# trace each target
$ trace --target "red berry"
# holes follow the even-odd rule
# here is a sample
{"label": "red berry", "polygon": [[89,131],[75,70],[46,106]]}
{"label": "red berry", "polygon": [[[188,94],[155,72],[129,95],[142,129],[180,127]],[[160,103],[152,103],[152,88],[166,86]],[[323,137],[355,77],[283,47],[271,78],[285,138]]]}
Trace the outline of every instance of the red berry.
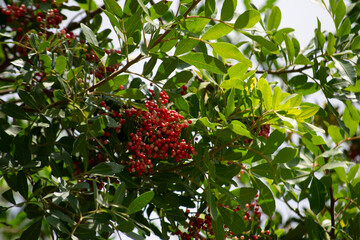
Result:
{"label": "red berry", "polygon": [[68,39],[71,39],[71,35],[68,33],[64,36]]}
{"label": "red berry", "polygon": [[37,16],[36,20],[37,22],[41,22],[42,20],[41,16]]}
{"label": "red berry", "polygon": [[120,90],[123,90],[124,88],[123,84],[122,86],[121,84],[119,87]]}

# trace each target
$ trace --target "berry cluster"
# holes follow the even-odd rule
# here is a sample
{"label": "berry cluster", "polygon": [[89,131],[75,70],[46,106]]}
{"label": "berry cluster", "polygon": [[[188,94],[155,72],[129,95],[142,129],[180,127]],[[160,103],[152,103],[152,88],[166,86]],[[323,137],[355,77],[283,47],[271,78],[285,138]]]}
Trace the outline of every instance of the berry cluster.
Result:
{"label": "berry cluster", "polygon": [[[177,112],[166,108],[165,104],[168,104],[168,96],[164,90],[160,95],[158,102],[151,100],[146,101],[145,105],[147,111],[133,107],[129,108],[124,106],[118,111],[113,110],[103,101],[99,104],[108,111],[106,112],[99,112],[103,115],[107,114],[112,116],[118,123],[115,131],[118,135],[122,128],[128,120],[135,124],[135,130],[129,134],[129,138],[126,147],[130,156],[128,159],[122,161],[122,164],[127,165],[129,172],[141,176],[142,174],[151,173],[153,168],[154,164],[161,160],[172,159],[176,162],[183,160],[190,159],[192,155],[196,155],[195,149],[188,143],[184,139],[180,139],[182,129],[186,128],[193,122],[190,120],[184,120],[184,117]],[[99,150],[104,146],[107,146],[110,142],[109,138],[111,134],[110,131],[105,131],[103,136],[98,141],[102,144],[97,146]]]}
{"label": "berry cluster", "polygon": [[[61,23],[63,19],[63,16],[60,14],[58,9],[51,9],[46,13],[42,12],[38,12],[37,14],[36,21],[38,22],[45,23],[45,25],[47,29],[52,28],[59,28],[59,26]],[[41,25],[40,28],[44,28],[44,25]]]}
{"label": "berry cluster", "polygon": [[[258,132],[258,135],[259,136],[263,136],[267,139],[269,137],[270,129],[270,125],[268,124],[264,124],[266,125],[261,125],[260,128],[259,133],[258,130],[258,129],[256,126],[252,131],[252,133],[255,133]],[[246,144],[250,144],[252,141],[252,139],[247,139],[243,142]]]}
{"label": "berry cluster", "polygon": [[[95,74],[95,77],[99,79],[101,79],[105,76],[110,74],[117,70],[121,64],[114,64],[110,66],[106,67],[104,67],[97,63],[100,63],[100,61],[98,57],[92,49],[90,52],[85,55],[87,61],[96,63],[98,65],[95,71],[91,70],[90,73],[91,74]],[[103,49],[104,50],[106,54],[110,55],[111,54],[121,54],[121,50],[109,49],[111,50]]]}
{"label": "berry cluster", "polygon": [[187,209],[185,214],[188,219],[187,222],[188,223],[187,230],[186,232],[181,232],[183,231],[177,230],[174,235],[178,235],[180,239],[184,240],[195,239],[199,239],[204,240],[208,238],[206,238],[199,233],[204,232],[205,232],[209,239],[214,237],[214,233],[212,227],[212,219],[210,215],[208,214],[202,214],[196,213],[195,216],[189,216],[190,211],[191,210]]}
{"label": "berry cluster", "polygon": [[180,93],[181,95],[185,95],[187,91],[187,86],[186,85],[182,85],[180,88]]}

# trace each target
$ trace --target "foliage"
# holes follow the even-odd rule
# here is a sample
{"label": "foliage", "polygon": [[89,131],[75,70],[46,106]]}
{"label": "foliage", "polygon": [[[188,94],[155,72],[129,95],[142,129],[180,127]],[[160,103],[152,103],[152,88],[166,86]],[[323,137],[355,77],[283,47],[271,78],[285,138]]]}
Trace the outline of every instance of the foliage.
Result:
{"label": "foliage", "polygon": [[[92,0],[76,1],[75,6],[62,1],[8,1],[1,12],[0,84],[1,88],[0,131],[0,185],[1,191],[0,222],[2,239],[48,239],[107,239],[121,232],[134,239],[143,239],[153,233],[163,240],[175,235],[185,239],[359,239],[360,219],[359,133],[360,51],[359,23],[360,3],[356,1],[346,6],[342,0],[320,1],[333,19],[336,29],[335,33],[324,32],[319,21],[312,42],[306,47],[301,46],[290,28],[280,28],[281,12],[273,0],[257,7],[247,0],[242,1],[247,10],[242,13],[235,12],[238,2],[234,0],[181,0],[178,5],[172,1],[130,0],[124,1],[104,0],[104,6],[98,7]],[[65,29],[66,10],[87,15],[82,20],[69,22]],[[323,107],[311,102],[311,96],[323,97],[326,103]],[[293,215],[283,220],[279,209],[286,206]],[[110,19],[111,29],[100,29],[105,18]],[[109,39],[112,31],[118,39]]]}

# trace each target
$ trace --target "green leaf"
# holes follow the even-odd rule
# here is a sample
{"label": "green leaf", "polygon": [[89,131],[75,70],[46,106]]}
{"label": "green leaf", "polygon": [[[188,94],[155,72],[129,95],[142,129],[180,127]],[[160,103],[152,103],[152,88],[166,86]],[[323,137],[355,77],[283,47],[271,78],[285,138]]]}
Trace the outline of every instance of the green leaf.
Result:
{"label": "green leaf", "polygon": [[264,177],[268,179],[274,179],[275,173],[273,169],[277,166],[275,165],[270,166],[270,164],[266,162],[267,163],[260,164],[255,166],[251,168],[252,173],[254,173],[262,177]]}
{"label": "green leaf", "polygon": [[224,222],[224,223],[234,234],[239,235],[245,230],[245,226],[246,226],[242,217],[238,214],[232,210],[227,208],[222,207],[218,207],[220,213]]}
{"label": "green leaf", "polygon": [[327,52],[330,56],[334,54],[336,50],[335,47],[335,39],[334,35],[330,32],[328,36],[327,51]]}
{"label": "green leaf", "polygon": [[118,3],[114,0],[104,0],[104,3],[107,10],[119,17],[122,17],[122,10]]}
{"label": "green leaf", "polygon": [[235,90],[236,89],[232,88],[229,95],[228,95],[226,108],[225,111],[225,117],[229,117],[231,114],[232,113],[234,112],[235,108]]}
{"label": "green leaf", "polygon": [[356,164],[352,166],[349,171],[347,175],[348,181],[350,181],[354,179],[354,176],[355,178],[358,172],[359,168],[360,165],[358,164]]}
{"label": "green leaf", "polygon": [[270,217],[274,214],[275,208],[275,200],[273,195],[269,187],[266,185],[259,179],[253,176],[251,176],[251,178],[253,185],[255,189],[259,190],[259,196],[258,200],[259,204],[261,207],[262,211]]}
{"label": "green leaf", "polygon": [[295,50],[292,40],[286,35],[285,34],[284,38],[286,46],[286,48],[288,56],[287,56],[290,63],[292,63],[295,56]]}
{"label": "green leaf", "polygon": [[260,78],[257,85],[260,90],[262,94],[262,98],[264,102],[265,106],[268,111],[272,109],[272,100],[273,96],[271,88],[268,83],[264,78]]}
{"label": "green leaf", "polygon": [[157,72],[154,78],[153,77],[153,81],[159,81],[168,78],[168,77],[176,68],[179,62],[177,58],[173,57],[169,58],[162,59],[162,62],[158,68]]}
{"label": "green leaf", "polygon": [[169,8],[172,3],[173,2],[167,1],[161,1],[153,5],[152,6],[149,10],[152,21],[153,20],[158,18],[161,17],[166,14]]}
{"label": "green leaf", "polygon": [[319,106],[310,106],[312,107],[308,107],[304,109],[301,109],[301,113],[296,117],[297,120],[301,122],[302,121],[313,116],[317,113],[320,108]]}
{"label": "green leaf", "polygon": [[210,209],[210,214],[213,220],[216,221],[219,219],[218,216],[216,201],[215,197],[210,188],[209,186],[206,191],[206,200]]}
{"label": "green leaf", "polygon": [[9,202],[13,204],[16,204],[16,202],[13,196],[13,192],[12,189],[10,189],[2,193],[2,197],[8,201]]}
{"label": "green leaf", "polygon": [[235,133],[239,135],[245,136],[252,139],[253,138],[250,132],[247,130],[245,125],[239,121],[235,120],[233,120],[229,126],[230,129]]}
{"label": "green leaf", "polygon": [[266,144],[262,151],[263,154],[265,155],[274,153],[280,146],[284,141],[285,139],[285,134],[282,132],[278,130],[276,130],[272,132],[267,140]]}
{"label": "green leaf", "polygon": [[119,91],[114,95],[119,96],[123,98],[127,98],[137,100],[141,100],[146,98],[146,97],[142,91],[139,89],[132,88],[128,89]]}
{"label": "green leaf", "polygon": [[337,2],[334,14],[335,15],[335,19],[334,21],[336,29],[338,29],[339,26],[346,13],[346,7],[343,0],[342,0],[337,1]]}
{"label": "green leaf", "polygon": [[18,119],[31,120],[30,116],[20,107],[17,105],[13,103],[3,103],[1,107],[1,111],[7,115],[16,119]]}
{"label": "green leaf", "polygon": [[273,163],[284,163],[288,162],[292,160],[297,156],[298,150],[298,149],[287,147],[282,149],[277,153],[277,154],[272,162]]}
{"label": "green leaf", "polygon": [[177,109],[184,111],[184,112],[189,113],[189,106],[188,101],[186,101],[182,95],[174,93],[168,92],[169,96],[171,100],[174,104]]}
{"label": "green leaf", "polygon": [[177,45],[176,48],[174,55],[180,55],[188,52],[195,48],[198,45],[199,41],[199,40],[187,38],[184,38],[180,40]]}
{"label": "green leaf", "polygon": [[27,178],[23,171],[19,171],[17,175],[17,180],[18,190],[21,195],[27,200],[28,198],[28,185]]}
{"label": "green leaf", "polygon": [[223,239],[225,234],[224,229],[223,221],[221,217],[219,217],[215,222],[213,218],[212,221],[212,225],[215,237],[215,239],[223,240],[221,239]]}
{"label": "green leaf", "polygon": [[256,189],[249,187],[240,187],[242,188],[238,188],[231,191],[232,194],[235,195],[240,202],[240,204],[246,205],[244,204],[249,203],[254,200],[255,197],[258,191]]}
{"label": "green leaf", "polygon": [[42,218],[41,219],[37,221],[32,224],[21,234],[20,239],[21,240],[38,240],[41,232]]}
{"label": "green leaf", "polygon": [[216,13],[216,1],[214,0],[206,0],[205,3],[205,16],[208,17],[212,17],[213,14]]}
{"label": "green leaf", "polygon": [[345,125],[349,130],[349,136],[351,137],[355,135],[359,126],[360,118],[360,114],[359,112],[353,105],[350,101],[346,101],[346,106],[343,115],[343,120]]}
{"label": "green leaf", "polygon": [[204,28],[208,23],[210,20],[211,19],[203,18],[189,18],[185,20],[186,28],[189,32],[196,34],[197,35],[198,35],[202,32]]}
{"label": "green leaf", "polygon": [[31,95],[26,91],[22,89],[18,89],[18,94],[21,100],[27,105],[32,108],[36,110],[40,110],[39,109],[35,100],[33,96]]}
{"label": "green leaf", "polygon": [[295,59],[294,64],[299,65],[313,65],[313,63],[306,57],[302,54],[298,54]]}
{"label": "green leaf", "polygon": [[65,56],[58,56],[56,59],[56,63],[55,68],[57,73],[58,72],[60,75],[63,74],[63,73],[66,68],[67,64],[67,60]]}
{"label": "green leaf", "polygon": [[313,177],[312,180],[309,190],[309,197],[310,207],[312,211],[316,214],[318,214],[325,206],[325,198],[327,194],[326,189],[322,182],[315,177]]}
{"label": "green leaf", "polygon": [[351,44],[351,50],[359,50],[360,48],[360,37],[359,35],[355,37],[354,38]]}
{"label": "green leaf", "polygon": [[231,20],[234,14],[237,4],[237,0],[224,0],[221,11],[221,20],[224,21]]}
{"label": "green leaf", "polygon": [[344,139],[344,137],[341,133],[341,132],[340,128],[334,125],[330,125],[328,128],[328,132],[333,141],[337,144]]}
{"label": "green leaf", "polygon": [[83,134],[80,134],[74,142],[73,145],[72,155],[82,154],[84,157],[84,167],[86,172],[88,165],[88,147],[86,138],[86,134],[82,133]]}
{"label": "green leaf", "polygon": [[252,28],[260,19],[260,14],[257,10],[253,9],[249,9],[242,13],[237,19],[234,26],[235,28],[242,29]]}
{"label": "green leaf", "polygon": [[271,13],[268,19],[267,26],[267,30],[271,31],[273,30],[277,30],[278,26],[279,27],[281,20],[281,11],[279,7],[275,6],[272,9]]}
{"label": "green leaf", "polygon": [[234,59],[244,63],[249,67],[252,67],[252,62],[243,55],[237,47],[232,44],[225,42],[219,42],[215,43],[210,43],[211,46],[218,55],[225,59]]}
{"label": "green leaf", "polygon": [[134,199],[135,200],[131,202],[128,208],[128,213],[129,215],[137,212],[141,210],[153,199],[154,195],[155,195],[153,191],[149,191],[142,194],[138,197]]}
{"label": "green leaf", "polygon": [[87,41],[97,47],[99,46],[98,42],[95,35],[91,29],[82,23],[80,23],[81,28],[84,34]]}
{"label": "green leaf", "polygon": [[249,33],[242,31],[241,32],[241,33],[263,46],[271,52],[275,54],[279,53],[279,52],[278,48],[276,44],[268,40],[261,36],[257,35],[253,35]]}
{"label": "green leaf", "polygon": [[118,205],[122,204],[123,201],[125,197],[126,188],[126,184],[124,182],[120,184],[117,188],[115,192],[113,202]]}
{"label": "green leaf", "polygon": [[166,89],[176,89],[187,83],[191,80],[190,79],[194,77],[193,73],[190,71],[180,71],[182,72],[178,72],[175,76],[171,78],[164,84],[163,88]]}
{"label": "green leaf", "polygon": [[79,7],[86,11],[89,11],[97,9],[97,6],[94,0],[76,0],[77,4],[78,2]]}
{"label": "green leaf", "polygon": [[68,230],[63,222],[58,218],[51,216],[47,216],[45,219],[47,223],[51,225],[54,229],[64,233],[70,234],[69,230]]}
{"label": "green leaf", "polygon": [[102,162],[98,164],[89,171],[90,174],[96,175],[107,176],[111,176],[120,172],[124,169],[124,166],[113,162]]}
{"label": "green leaf", "polygon": [[341,24],[336,33],[337,38],[338,37],[342,37],[350,34],[351,30],[351,22],[349,18],[345,18],[345,19]]}
{"label": "green leaf", "polygon": [[208,29],[202,36],[201,39],[206,40],[216,40],[228,34],[233,31],[233,28],[223,23],[217,23],[217,24]]}
{"label": "green leaf", "polygon": [[352,64],[345,60],[334,58],[336,57],[331,57],[335,64],[335,68],[336,67],[338,71],[340,76],[347,81],[353,85],[355,85],[356,81],[356,72]]}
{"label": "green leaf", "polygon": [[204,69],[215,73],[222,74],[227,72],[225,65],[219,60],[211,56],[207,55],[203,53],[189,53],[189,54],[177,57],[187,63],[194,66],[199,69]]}
{"label": "green leaf", "polygon": [[112,12],[105,10],[103,10],[103,11],[109,19],[111,24],[114,29],[121,29],[121,27],[119,21]]}

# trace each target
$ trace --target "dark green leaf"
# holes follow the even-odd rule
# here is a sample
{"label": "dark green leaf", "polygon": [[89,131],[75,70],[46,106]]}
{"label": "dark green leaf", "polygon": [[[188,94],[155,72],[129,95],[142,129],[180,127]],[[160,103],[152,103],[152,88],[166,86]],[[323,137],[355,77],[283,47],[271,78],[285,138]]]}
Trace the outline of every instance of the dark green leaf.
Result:
{"label": "dark green leaf", "polygon": [[89,171],[90,174],[97,175],[107,176],[111,176],[120,172],[123,170],[124,166],[113,162],[102,162],[98,164]]}
{"label": "dark green leaf", "polygon": [[312,211],[316,214],[318,214],[325,206],[325,198],[327,194],[325,187],[322,182],[315,177],[313,177],[312,180],[309,191],[309,197],[310,207]]}
{"label": "dark green leaf", "polygon": [[219,219],[216,205],[216,201],[215,197],[212,192],[210,188],[211,187],[208,187],[206,193],[206,200],[208,204],[210,210],[210,214],[213,220],[216,221]]}
{"label": "dark green leaf", "polygon": [[23,171],[19,171],[17,175],[17,180],[18,190],[21,195],[27,200],[28,198],[28,186],[27,179]]}
{"label": "dark green leaf", "polygon": [[8,201],[9,202],[13,204],[17,204],[16,203],[14,199],[12,189],[10,189],[8,190],[3,193],[2,192],[2,197]]}
{"label": "dark green leaf", "polygon": [[118,3],[114,0],[104,0],[104,2],[106,9],[114,14],[119,17],[123,16],[122,15],[122,10]]}
{"label": "dark green leaf", "polygon": [[215,222],[213,218],[212,221],[212,225],[215,237],[216,240],[220,240],[224,239],[225,232],[224,231],[223,221],[221,217],[219,217]]}
{"label": "dark green leaf", "polygon": [[176,108],[187,113],[189,113],[189,105],[187,101],[186,101],[182,95],[174,93],[168,92],[170,93],[168,93],[171,100],[174,104]]}
{"label": "dark green leaf", "polygon": [[205,3],[205,16],[208,17],[212,17],[213,14],[216,13],[216,1],[214,0],[206,0]]}
{"label": "dark green leaf", "polygon": [[234,234],[239,235],[245,230],[245,226],[246,226],[242,217],[238,214],[232,210],[227,208],[220,207],[218,208],[224,222],[224,223]]}
{"label": "dark green leaf", "polygon": [[240,187],[242,188],[238,188],[231,191],[231,193],[237,197],[241,204],[246,205],[244,204],[249,203],[254,200],[255,197],[258,191],[256,189],[248,187]]}
{"label": "dark green leaf", "polygon": [[3,103],[1,107],[1,111],[7,115],[16,119],[20,119],[29,120],[31,119],[29,115],[20,107],[17,105],[13,103]]}
{"label": "dark green leaf", "polygon": [[177,57],[180,59],[189,64],[194,66],[199,69],[205,69],[211,72],[222,74],[227,72],[225,65],[219,60],[211,56],[201,53],[189,53],[189,54]]}
{"label": "dark green leaf", "polygon": [[42,218],[41,219],[37,221],[32,224],[21,234],[20,239],[21,240],[38,240],[41,232]]}
{"label": "dark green leaf", "polygon": [[122,204],[122,202],[125,196],[126,189],[126,185],[125,183],[121,183],[117,188],[115,193],[113,202],[118,205]]}
{"label": "dark green leaf", "polygon": [[149,191],[140,195],[139,197],[135,198],[135,200],[131,202],[128,208],[128,213],[129,215],[137,212],[141,210],[153,199],[154,195],[155,195],[153,191]]}
{"label": "dark green leaf", "polygon": [[253,176],[251,178],[254,188],[258,189],[259,191],[259,197],[258,201],[260,206],[264,213],[268,215],[270,217],[272,216],[275,210],[275,200],[273,195],[269,187],[266,185],[259,179]]}
{"label": "dark green leaf", "polygon": [[292,160],[297,156],[298,150],[294,148],[291,148],[288,147],[281,149],[277,154],[272,162],[273,163],[284,163],[288,162]]}
{"label": "dark green leaf", "polygon": [[26,91],[22,89],[18,89],[18,94],[21,99],[22,100],[23,100],[25,104],[34,109],[38,110],[38,107],[36,102],[33,96],[31,95]]}
{"label": "dark green leaf", "polygon": [[176,68],[179,62],[177,58],[172,57],[170,58],[166,58],[161,60],[163,61],[158,68],[157,72],[153,80],[155,81],[159,81],[168,78],[168,77]]}
{"label": "dark green leaf", "polygon": [[221,11],[221,20],[225,21],[230,20],[231,20],[234,14],[237,4],[237,0],[224,0]]}
{"label": "dark green leaf", "polygon": [[176,89],[187,83],[194,76],[192,72],[190,71],[182,71],[180,72],[179,72],[173,77],[166,82],[163,87],[165,89]]}
{"label": "dark green leaf", "polygon": [[130,88],[131,89],[122,90],[117,92],[115,95],[120,97],[132,99],[137,100],[141,100],[146,98],[146,97],[142,91],[140,89]]}
{"label": "dark green leaf", "polygon": [[285,139],[285,134],[277,130],[275,130],[275,131],[271,133],[264,148],[262,153],[265,155],[270,154],[271,154],[277,150],[284,141]]}
{"label": "dark green leaf", "polygon": [[166,14],[169,8],[172,3],[173,2],[167,1],[160,1],[152,6],[149,10],[152,21],[153,20],[163,16],[165,14]]}
{"label": "dark green leaf", "polygon": [[199,40],[187,38],[184,38],[180,40],[176,47],[176,49],[174,55],[180,55],[184,53],[186,53],[190,51],[198,45],[199,41]]}
{"label": "dark green leaf", "polygon": [[278,48],[276,44],[268,40],[261,36],[257,35],[253,35],[249,33],[241,31],[244,35],[255,41],[266,48],[267,49],[271,52],[273,53],[277,53],[279,52]]}
{"label": "dark green leaf", "polygon": [[46,222],[50,224],[55,230],[65,233],[70,234],[69,230],[68,230],[63,222],[59,219],[52,216],[47,216],[46,218]]}

